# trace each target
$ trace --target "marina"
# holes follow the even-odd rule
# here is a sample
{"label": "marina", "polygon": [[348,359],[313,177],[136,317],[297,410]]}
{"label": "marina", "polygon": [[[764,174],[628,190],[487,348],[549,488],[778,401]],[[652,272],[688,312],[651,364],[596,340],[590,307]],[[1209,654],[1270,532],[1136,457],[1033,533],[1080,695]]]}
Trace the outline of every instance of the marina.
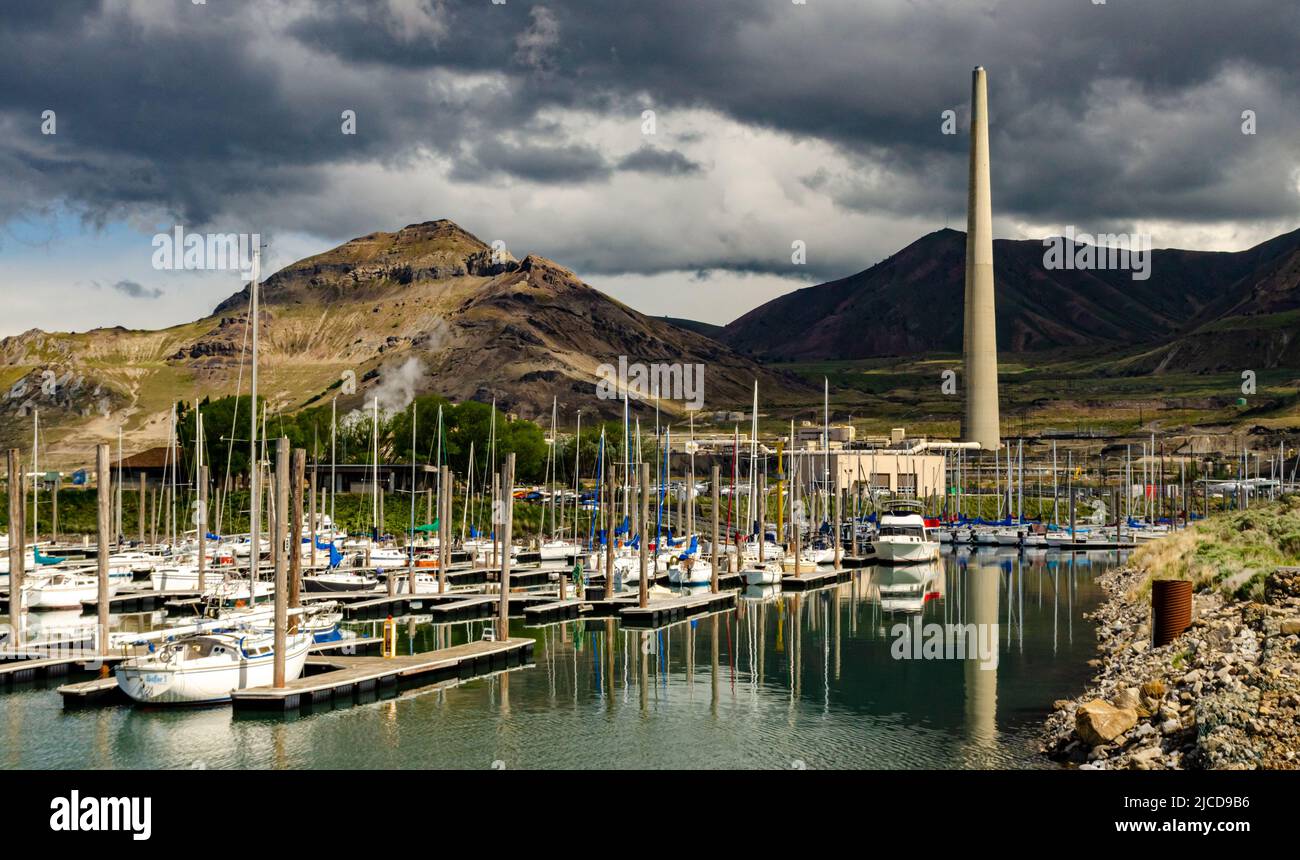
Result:
{"label": "marina", "polygon": [[[303,675],[282,687],[238,690],[231,704],[178,709],[133,706],[108,679],[73,674],[19,679],[0,693],[0,726],[7,766],[178,767],[486,767],[496,759],[512,767],[791,767],[799,760],[811,767],[1035,767],[1035,727],[1049,706],[1036,691],[1041,682],[1068,688],[1085,677],[1094,639],[1085,615],[1101,597],[1092,580],[1118,559],[1114,552],[1025,555],[996,549],[945,551],[938,565],[912,569],[872,566],[848,572],[846,580],[806,591],[786,591],[782,585],[701,595],[665,596],[658,618],[638,618],[636,590],[593,601],[542,594],[513,610],[507,639],[483,639],[497,620],[440,621],[422,609],[393,619],[397,657],[383,658],[382,619],[344,623],[355,638],[314,645]],[[914,623],[996,622],[998,666],[985,671],[973,660],[895,660],[900,628]],[[761,744],[746,741],[751,726],[764,726]],[[582,611],[578,618],[557,619],[547,613]],[[64,718],[52,723],[40,714],[59,709]],[[132,740],[141,733],[158,741],[144,746]]]}

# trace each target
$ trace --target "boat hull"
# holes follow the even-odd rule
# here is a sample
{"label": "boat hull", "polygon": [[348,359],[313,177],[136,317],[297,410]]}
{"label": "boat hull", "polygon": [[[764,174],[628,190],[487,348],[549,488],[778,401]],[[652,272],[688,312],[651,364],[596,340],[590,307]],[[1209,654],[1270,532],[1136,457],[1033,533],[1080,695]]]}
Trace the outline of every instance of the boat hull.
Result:
{"label": "boat hull", "polygon": [[[274,682],[274,654],[243,660],[237,665],[186,670],[180,670],[161,667],[136,667],[128,665],[119,667],[116,672],[119,687],[134,701],[147,704],[177,705],[190,704],[212,704],[230,701],[232,692],[239,689],[268,685]],[[302,674],[312,637],[302,636],[296,646],[286,653],[285,678],[293,681]]]}
{"label": "boat hull", "polygon": [[741,572],[745,582],[748,586],[758,586],[778,584],[782,581],[782,572],[775,570],[760,569],[756,570],[747,570]]}
{"label": "boat hull", "polygon": [[939,544],[935,541],[902,541],[878,538],[872,545],[878,562],[888,564],[917,564],[937,560],[939,553]]}

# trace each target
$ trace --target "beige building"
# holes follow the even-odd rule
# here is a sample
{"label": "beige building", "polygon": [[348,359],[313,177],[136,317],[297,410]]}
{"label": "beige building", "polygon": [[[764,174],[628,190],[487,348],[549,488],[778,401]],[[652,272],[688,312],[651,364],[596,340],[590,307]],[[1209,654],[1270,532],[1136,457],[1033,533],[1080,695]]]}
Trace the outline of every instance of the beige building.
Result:
{"label": "beige building", "polygon": [[[832,449],[829,457],[833,480],[838,480],[839,486],[849,488],[858,487],[898,497],[924,498],[942,497],[945,491],[945,459],[942,454],[926,453],[912,454],[899,450],[880,450],[846,451]],[[819,457],[813,470],[819,474],[823,468]]]}

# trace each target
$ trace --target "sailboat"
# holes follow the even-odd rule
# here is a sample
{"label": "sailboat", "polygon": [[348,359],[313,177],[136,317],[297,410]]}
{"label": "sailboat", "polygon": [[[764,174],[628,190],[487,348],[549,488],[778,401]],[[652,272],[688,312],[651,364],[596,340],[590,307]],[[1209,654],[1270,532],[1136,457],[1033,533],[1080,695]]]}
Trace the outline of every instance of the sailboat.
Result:
{"label": "sailboat", "polygon": [[[23,605],[32,610],[81,608],[82,601],[96,599],[98,595],[98,580],[97,576],[83,575],[70,571],[64,572],[60,571],[24,582],[22,587],[23,597]],[[110,596],[116,593],[120,583],[115,581],[109,581],[108,588]]]}
{"label": "sailboat", "polygon": [[[274,634],[252,628],[217,632],[198,632],[182,635],[146,655],[127,659],[115,670],[119,687],[135,701],[153,704],[192,704],[228,701],[233,690],[273,683],[276,654]],[[254,246],[250,287],[250,323],[252,328],[251,409],[252,434],[250,543],[260,547],[261,541],[257,443],[257,375],[260,262],[260,248]],[[224,601],[252,600],[272,591],[273,583],[258,580],[258,553],[251,554],[248,579],[224,578],[209,588],[210,595]],[[301,630],[286,637],[285,678],[292,681],[301,675],[314,635]]]}
{"label": "sailboat", "polygon": [[[189,634],[167,643],[146,656],[130,658],[116,668],[117,685],[134,701],[150,704],[203,704],[229,701],[234,690],[271,684],[274,680],[274,633],[251,629],[222,632]],[[291,680],[301,675],[314,636],[309,630],[286,636],[285,677]]]}

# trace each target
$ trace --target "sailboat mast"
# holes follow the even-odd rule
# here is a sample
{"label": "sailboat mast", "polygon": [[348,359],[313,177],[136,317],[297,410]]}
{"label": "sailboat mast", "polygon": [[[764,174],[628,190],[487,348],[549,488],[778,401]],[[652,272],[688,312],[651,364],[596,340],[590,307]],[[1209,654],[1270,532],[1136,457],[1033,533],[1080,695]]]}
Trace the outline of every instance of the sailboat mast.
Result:
{"label": "sailboat mast", "polygon": [[33,408],[33,489],[32,530],[33,538],[32,543],[34,548],[38,543],[38,526],[39,518],[38,495],[40,479],[39,466],[39,427],[38,416],[39,410]]}
{"label": "sailboat mast", "polygon": [[[824,412],[823,443],[824,460],[823,487],[825,494],[822,515],[822,519],[829,520],[831,487],[829,478],[830,474],[829,441],[829,388],[828,377],[824,377]],[[919,496],[919,486],[916,492]],[[818,519],[819,525],[822,520]]]}
{"label": "sailboat mast", "polygon": [[580,519],[580,508],[581,502],[580,481],[581,409],[577,414],[575,438],[575,469],[574,476],[575,498],[575,514],[573,524],[573,537],[575,548],[578,544],[578,535]]}
{"label": "sailboat mast", "polygon": [[250,455],[249,459],[250,491],[250,600],[255,596],[254,583],[257,577],[260,555],[260,493],[260,461],[257,444],[258,438],[258,402],[259,311],[260,246],[253,248],[250,288],[251,296],[250,322],[252,333],[250,384],[251,400],[249,413],[250,417]]}
{"label": "sailboat mast", "polygon": [[761,524],[755,527],[755,516],[757,508],[758,479],[757,466],[757,430],[758,426],[757,417],[758,389],[757,381],[755,381],[753,390],[751,419],[750,461],[749,490],[749,507],[750,533],[757,534],[761,532]]}
{"label": "sailboat mast", "polygon": [[377,395],[373,398],[372,421],[372,475],[373,481],[372,504],[372,523],[374,530],[375,540],[378,540],[381,534],[381,527],[379,521],[379,481],[378,458],[378,410]]}
{"label": "sailboat mast", "polygon": [[416,486],[416,436],[417,414],[416,402],[413,397],[411,405],[411,444],[411,467],[409,532],[407,545],[408,549],[408,592],[412,594],[416,593],[416,586],[414,566],[415,510]]}
{"label": "sailboat mast", "polygon": [[331,527],[334,528],[335,519],[336,469],[337,462],[336,451],[337,407],[337,397],[332,399],[331,423],[330,456],[331,461],[330,478],[330,509]]}

